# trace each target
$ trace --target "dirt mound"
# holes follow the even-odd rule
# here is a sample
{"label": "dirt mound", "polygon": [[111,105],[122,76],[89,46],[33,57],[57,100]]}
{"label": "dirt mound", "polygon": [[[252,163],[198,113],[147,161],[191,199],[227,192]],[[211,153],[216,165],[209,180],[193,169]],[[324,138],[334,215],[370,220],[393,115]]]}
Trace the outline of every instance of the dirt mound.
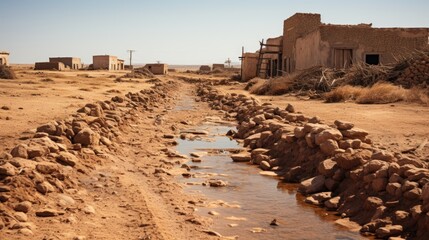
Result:
{"label": "dirt mound", "polygon": [[15,79],[17,78],[15,73],[10,67],[2,65],[0,65],[0,79]]}
{"label": "dirt mound", "polygon": [[121,77],[126,78],[136,78],[140,79],[147,78],[153,78],[156,76],[153,73],[146,68],[145,67],[141,67],[141,68],[132,69],[134,70],[130,73],[128,73]]}

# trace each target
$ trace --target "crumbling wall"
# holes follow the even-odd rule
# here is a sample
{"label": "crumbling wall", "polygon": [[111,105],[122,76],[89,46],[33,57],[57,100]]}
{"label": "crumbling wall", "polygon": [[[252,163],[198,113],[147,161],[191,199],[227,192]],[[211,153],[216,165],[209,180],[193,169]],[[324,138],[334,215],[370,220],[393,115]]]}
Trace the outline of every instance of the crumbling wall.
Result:
{"label": "crumbling wall", "polygon": [[118,68],[118,60],[116,56],[104,55],[100,55],[96,56],[93,56],[93,69],[98,70],[96,69],[115,70],[121,70],[119,69]]}
{"label": "crumbling wall", "polygon": [[68,57],[51,57],[50,59],[49,57],[49,62],[54,63],[61,62],[67,67],[71,69],[73,69],[77,70],[82,68],[83,67],[80,58]]}
{"label": "crumbling wall", "polygon": [[321,38],[319,29],[301,38],[298,38],[296,42],[296,70],[298,71],[325,64],[323,59],[327,59],[327,55],[321,57],[326,53],[322,51],[323,49],[320,39]]}

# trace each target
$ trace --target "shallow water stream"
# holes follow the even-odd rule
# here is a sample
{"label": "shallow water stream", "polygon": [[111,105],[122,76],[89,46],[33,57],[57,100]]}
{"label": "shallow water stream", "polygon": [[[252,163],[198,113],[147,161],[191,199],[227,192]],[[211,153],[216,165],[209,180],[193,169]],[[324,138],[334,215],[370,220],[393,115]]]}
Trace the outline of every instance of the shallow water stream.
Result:
{"label": "shallow water stream", "polygon": [[[197,192],[206,196],[209,203],[209,207],[198,207],[198,213],[204,216],[209,216],[214,219],[213,230],[218,232],[224,236],[239,236],[239,239],[364,239],[357,232],[353,232],[338,225],[334,221],[338,218],[320,208],[304,203],[303,197],[296,193],[296,185],[283,183],[276,178],[260,175],[260,169],[250,164],[242,163],[234,163],[229,156],[229,151],[242,148],[236,142],[223,135],[233,127],[216,124],[203,124],[199,129],[210,132],[210,136],[197,140],[178,140],[179,144],[177,150],[183,154],[189,154],[193,152],[209,152],[209,154],[202,157],[202,162],[198,163],[190,161],[187,165],[199,167],[191,170],[193,177],[189,178],[179,177],[183,183],[196,185],[187,185],[186,191]],[[209,179],[218,179],[228,182],[227,187],[213,187],[197,185]],[[270,226],[270,222],[275,218],[280,226]],[[220,214],[216,216],[209,215],[210,210]]]}

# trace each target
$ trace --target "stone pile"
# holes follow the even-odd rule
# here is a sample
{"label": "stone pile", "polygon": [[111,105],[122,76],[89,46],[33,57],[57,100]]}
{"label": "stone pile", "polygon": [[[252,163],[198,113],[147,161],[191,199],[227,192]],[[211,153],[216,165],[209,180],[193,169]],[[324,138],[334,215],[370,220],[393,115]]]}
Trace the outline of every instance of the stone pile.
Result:
{"label": "stone pile", "polygon": [[[25,235],[32,235],[36,225],[28,221],[35,217],[51,217],[65,214],[74,208],[68,208],[69,202],[74,202],[73,197],[79,190],[78,174],[84,174],[94,168],[94,164],[101,164],[105,159],[105,155],[110,153],[114,154],[119,147],[115,140],[121,137],[121,129],[127,126],[132,127],[132,123],[138,120],[138,113],[155,107],[170,100],[166,94],[177,88],[177,83],[169,82],[165,83],[158,83],[150,89],[145,90],[135,93],[128,93],[125,97],[117,96],[108,101],[87,104],[76,113],[67,119],[51,122],[38,127],[32,136],[21,137],[22,141],[9,152],[0,153],[0,230],[16,231]],[[81,211],[87,213],[88,206],[82,206]]]}
{"label": "stone pile", "polygon": [[[408,59],[402,63],[399,63],[398,66],[394,67],[391,74],[395,75],[399,74],[399,77],[395,80],[395,84],[403,86],[406,88],[419,87],[424,88],[428,88],[429,84],[429,51],[428,50],[414,54],[414,56]],[[401,68],[397,70],[396,68]]]}
{"label": "stone pile", "polygon": [[366,131],[355,127],[352,123],[337,120],[331,125],[324,124],[318,117],[309,117],[296,111],[292,105],[288,105],[284,110],[267,103],[261,104],[255,98],[236,94],[222,94],[210,86],[199,84],[198,93],[202,101],[207,101],[212,108],[224,111],[226,116],[238,120],[237,132],[228,133],[241,141],[250,150],[232,156],[233,161],[250,161],[264,170],[275,171],[287,181],[300,183],[299,191],[307,196],[306,202],[325,207],[329,210],[335,211],[344,218],[349,218],[362,226],[361,232],[381,238],[397,237],[413,237],[421,239],[429,239],[429,171],[427,162],[397,153],[389,153],[374,147]]}

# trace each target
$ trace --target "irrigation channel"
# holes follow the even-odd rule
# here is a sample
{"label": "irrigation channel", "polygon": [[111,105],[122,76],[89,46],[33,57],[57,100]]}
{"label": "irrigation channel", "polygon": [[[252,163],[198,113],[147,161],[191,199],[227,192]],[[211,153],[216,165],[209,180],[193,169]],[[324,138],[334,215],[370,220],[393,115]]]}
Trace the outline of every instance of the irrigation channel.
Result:
{"label": "irrigation channel", "polygon": [[[187,165],[191,167],[190,173],[191,177],[185,178],[179,175],[178,180],[185,184],[185,192],[203,194],[207,199],[206,203],[196,207],[199,215],[213,218],[212,229],[224,236],[238,236],[238,239],[366,239],[357,232],[341,226],[334,221],[340,219],[332,212],[304,203],[304,197],[296,192],[298,185],[284,183],[277,177],[261,175],[259,168],[249,163],[234,163],[230,157],[230,153],[237,151],[242,148],[238,143],[225,135],[233,126],[229,124],[208,120],[195,129],[207,131],[210,135],[191,140],[178,139],[177,151],[190,157],[192,153],[202,155],[201,162],[188,161]],[[175,110],[187,110],[192,109],[193,99],[185,97]],[[211,180],[221,180],[228,183],[225,187],[211,187],[203,183]],[[278,226],[269,225],[275,218]]]}

